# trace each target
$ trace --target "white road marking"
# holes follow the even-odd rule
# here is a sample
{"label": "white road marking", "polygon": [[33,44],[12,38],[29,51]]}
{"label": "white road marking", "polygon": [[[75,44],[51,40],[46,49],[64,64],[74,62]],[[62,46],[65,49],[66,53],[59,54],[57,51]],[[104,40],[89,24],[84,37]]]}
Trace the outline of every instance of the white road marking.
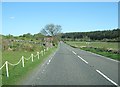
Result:
{"label": "white road marking", "polygon": [[78,56],[81,60],[87,64],[88,64],[88,62],[82,58],[83,57]]}
{"label": "white road marking", "polygon": [[49,63],[48,61],[47,66]]}
{"label": "white road marking", "polygon": [[50,58],[49,62],[49,64],[51,60]]}
{"label": "white road marking", "polygon": [[[47,65],[51,62],[52,59],[55,55],[58,50],[51,56],[52,57],[48,60]],[[41,65],[44,66],[44,65],[45,64]]]}
{"label": "white road marking", "polygon": [[[98,70],[95,71],[97,72],[101,75],[106,79],[112,83],[113,84],[117,86],[118,87],[120,87],[117,83],[112,80],[100,71]],[[97,54],[87,51],[88,52],[90,53],[101,57],[103,58],[105,57],[104,56]],[[88,64],[88,62],[82,58],[83,57],[78,56],[79,58],[87,64]],[[108,58],[104,58],[106,59],[111,60],[116,62],[120,62],[119,61],[112,59]],[[73,50],[72,52],[76,55],[76,54]]]}
{"label": "white road marking", "polygon": [[73,50],[72,52],[76,55],[76,54]]}
{"label": "white road marking", "polygon": [[[44,70],[43,68],[42,73],[44,73],[45,69]],[[45,66],[45,68],[46,68],[46,67]]]}
{"label": "white road marking", "polygon": [[[46,68],[46,64],[48,65],[51,61],[55,55],[56,53],[59,49],[59,47],[56,52],[52,55],[50,59],[46,61],[46,63],[42,64],[42,67],[45,66],[44,69]],[[43,69],[42,74],[44,71]]]}
{"label": "white road marking", "polygon": [[47,65],[50,63],[52,58],[47,62]]}
{"label": "white road marking", "polygon": [[117,86],[119,86],[119,85],[109,78],[104,74],[100,71],[98,70],[96,70],[97,72],[109,81],[113,84]]}

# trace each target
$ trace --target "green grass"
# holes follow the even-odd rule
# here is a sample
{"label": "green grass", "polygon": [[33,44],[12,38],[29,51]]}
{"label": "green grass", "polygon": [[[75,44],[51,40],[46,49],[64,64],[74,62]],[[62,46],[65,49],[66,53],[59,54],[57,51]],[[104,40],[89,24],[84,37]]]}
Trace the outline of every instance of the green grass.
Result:
{"label": "green grass", "polygon": [[[0,48],[0,66],[2,66],[2,52]],[[0,81],[0,87],[2,86],[2,79]],[[0,78],[2,78],[2,76],[0,74]],[[1,69],[0,72],[1,73],[2,73]]]}
{"label": "green grass", "polygon": [[[56,50],[56,47],[52,48],[50,48],[46,53],[44,56],[40,56],[40,57],[39,61],[37,58],[34,58],[34,62],[31,62],[31,60],[25,61],[25,66],[23,69],[22,64],[20,64],[16,66],[13,66],[15,67],[9,65],[9,71],[10,77],[8,77],[10,78],[6,77],[5,66],[2,70],[2,84],[5,85],[14,85],[20,81],[21,79],[25,79],[23,78],[28,74],[36,67],[40,64],[47,58],[48,58],[48,56]],[[36,54],[36,52],[31,52],[17,51],[12,52],[14,51],[4,51],[3,54],[3,64],[6,60],[9,61],[11,63],[17,63],[21,57],[22,55],[26,57],[27,58],[32,54],[30,53]]]}
{"label": "green grass", "polygon": [[112,48],[114,50],[118,50],[118,44],[120,43],[116,42],[86,42],[72,41],[66,41],[67,43],[73,46],[78,47],[84,46],[95,47],[108,49],[106,48]]}
{"label": "green grass", "polygon": [[118,60],[120,61],[120,57],[119,59],[120,54],[116,54],[111,52],[100,51],[96,49],[92,48],[88,48],[84,47],[86,48],[81,48],[82,50],[89,51],[94,53],[99,54],[103,56],[105,56],[113,59]]}
{"label": "green grass", "polygon": [[[76,47],[81,49],[84,50],[92,52],[98,54],[111,58],[116,60],[120,60],[119,55],[120,57],[120,54],[116,54],[112,52],[107,52],[103,50],[105,49],[109,49],[110,48],[114,50],[118,50],[118,42],[90,42],[88,45],[88,42],[84,42],[72,41],[67,41],[65,42],[73,47]],[[98,49],[95,49],[96,48]]]}

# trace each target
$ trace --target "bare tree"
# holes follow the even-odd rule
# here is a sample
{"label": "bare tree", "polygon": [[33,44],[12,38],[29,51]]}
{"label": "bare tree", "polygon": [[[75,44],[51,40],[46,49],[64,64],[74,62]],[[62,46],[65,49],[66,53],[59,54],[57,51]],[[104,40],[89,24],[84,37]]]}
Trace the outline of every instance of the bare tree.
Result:
{"label": "bare tree", "polygon": [[45,35],[46,36],[55,36],[59,34],[60,34],[62,29],[60,25],[48,24],[41,30],[41,34]]}
{"label": "bare tree", "polygon": [[53,44],[57,43],[60,39],[60,34],[62,29],[60,25],[48,24],[41,30],[41,34],[45,35],[46,36],[52,36],[53,40],[52,44],[53,42]]}

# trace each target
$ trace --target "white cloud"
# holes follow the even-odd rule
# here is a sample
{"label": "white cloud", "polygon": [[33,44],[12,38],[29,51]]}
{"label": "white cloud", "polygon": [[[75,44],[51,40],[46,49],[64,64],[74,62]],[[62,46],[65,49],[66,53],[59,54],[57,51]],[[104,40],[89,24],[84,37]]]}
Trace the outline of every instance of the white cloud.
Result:
{"label": "white cloud", "polygon": [[11,16],[10,19],[15,19],[15,17],[13,16]]}

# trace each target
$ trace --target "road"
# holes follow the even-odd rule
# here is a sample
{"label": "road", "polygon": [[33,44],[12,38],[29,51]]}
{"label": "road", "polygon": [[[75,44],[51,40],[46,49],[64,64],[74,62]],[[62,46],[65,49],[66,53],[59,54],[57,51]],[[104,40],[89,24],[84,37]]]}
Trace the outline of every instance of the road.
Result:
{"label": "road", "polygon": [[105,57],[94,54],[89,52],[83,51],[79,49],[70,47],[70,46],[62,42],[61,42],[57,51],[49,58],[47,59],[43,65],[38,67],[28,78],[24,79],[20,84],[27,85],[116,85],[117,87],[118,83],[118,64],[119,62],[111,60]]}

